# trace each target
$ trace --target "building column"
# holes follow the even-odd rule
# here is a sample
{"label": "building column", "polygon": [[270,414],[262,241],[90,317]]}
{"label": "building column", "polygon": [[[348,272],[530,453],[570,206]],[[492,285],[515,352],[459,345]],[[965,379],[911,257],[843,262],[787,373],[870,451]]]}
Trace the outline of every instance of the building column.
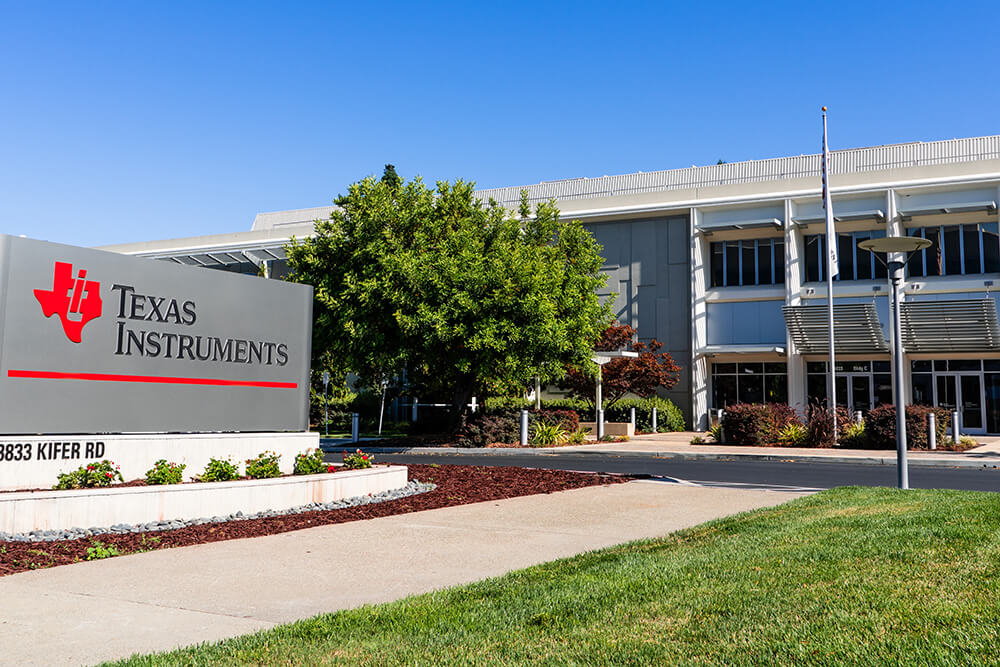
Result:
{"label": "building column", "polygon": [[[786,198],[785,203],[784,225],[785,271],[785,301],[787,305],[796,306],[801,304],[801,290],[803,271],[802,263],[804,255],[803,249],[804,241],[803,235],[793,221],[795,211],[793,202]],[[805,367],[805,362],[787,331],[786,327],[787,378],[788,390],[788,404],[801,414],[805,414],[808,402]]]}
{"label": "building column", "polygon": [[697,232],[701,219],[700,211],[693,207],[690,212],[691,236],[691,260],[692,336],[691,386],[692,408],[692,428],[699,431],[708,429],[709,391],[709,378],[707,359],[697,353],[707,345],[707,310],[705,297],[708,281],[709,245],[704,236]]}

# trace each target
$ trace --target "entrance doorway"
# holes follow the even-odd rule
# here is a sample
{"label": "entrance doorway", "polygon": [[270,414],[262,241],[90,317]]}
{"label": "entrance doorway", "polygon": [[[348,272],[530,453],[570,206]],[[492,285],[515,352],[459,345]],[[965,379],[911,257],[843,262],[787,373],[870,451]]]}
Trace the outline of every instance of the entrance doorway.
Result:
{"label": "entrance doorway", "polygon": [[940,407],[946,409],[950,412],[958,410],[960,414],[960,433],[981,434],[986,433],[985,424],[985,403],[983,391],[982,375],[977,373],[972,374],[956,373],[936,373],[935,378],[935,404]]}
{"label": "entrance doorway", "polygon": [[853,413],[859,411],[866,413],[873,407],[872,375],[868,373],[850,373],[846,374],[837,374],[836,378],[837,386],[837,403],[846,407]]}

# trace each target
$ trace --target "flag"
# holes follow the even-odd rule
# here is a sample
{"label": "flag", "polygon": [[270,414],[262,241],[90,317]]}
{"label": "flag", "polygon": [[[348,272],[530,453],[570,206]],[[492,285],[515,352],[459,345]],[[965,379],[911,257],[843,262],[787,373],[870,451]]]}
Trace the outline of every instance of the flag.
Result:
{"label": "flag", "polygon": [[827,138],[827,129],[826,110],[824,106],[823,113],[823,129],[821,170],[822,174],[822,195],[826,226],[826,236],[828,256],[828,276],[835,276],[839,274],[839,266],[837,248],[837,238],[835,230],[832,203],[829,188],[828,166],[829,162],[829,152]]}

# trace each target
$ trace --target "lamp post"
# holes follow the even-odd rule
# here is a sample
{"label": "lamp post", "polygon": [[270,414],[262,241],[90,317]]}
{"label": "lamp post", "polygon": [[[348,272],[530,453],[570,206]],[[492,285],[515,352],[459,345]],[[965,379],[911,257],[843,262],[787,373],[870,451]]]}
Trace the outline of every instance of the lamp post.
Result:
{"label": "lamp post", "polygon": [[600,440],[604,435],[603,403],[602,392],[602,371],[603,365],[609,362],[614,358],[636,358],[639,356],[638,352],[632,351],[598,351],[593,354],[591,359],[598,367],[596,382],[595,411],[596,431],[597,439]]}
{"label": "lamp post", "polygon": [[[858,247],[869,252],[886,254],[885,264],[891,285],[891,313],[893,382],[895,390],[897,456],[897,469],[898,489],[909,489],[905,421],[903,352],[901,338],[899,286],[903,276],[903,269],[915,252],[926,248],[933,244],[930,240],[917,237],[900,236],[871,239],[858,243]],[[889,254],[905,254],[905,260],[887,259]]]}

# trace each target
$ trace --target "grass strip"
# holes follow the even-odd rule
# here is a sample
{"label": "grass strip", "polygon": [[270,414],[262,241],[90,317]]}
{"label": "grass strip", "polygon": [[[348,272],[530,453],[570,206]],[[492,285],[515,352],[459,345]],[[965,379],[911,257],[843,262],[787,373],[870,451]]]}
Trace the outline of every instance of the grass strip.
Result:
{"label": "grass strip", "polygon": [[163,654],[136,657],[119,664],[140,665],[297,664],[453,664],[457,665],[590,664],[716,664],[739,665],[807,664],[1000,664],[1000,495],[974,492],[850,488],[834,489],[782,505],[714,521],[658,539],[632,543],[522,570],[494,579],[384,604],[324,615],[255,634]]}

